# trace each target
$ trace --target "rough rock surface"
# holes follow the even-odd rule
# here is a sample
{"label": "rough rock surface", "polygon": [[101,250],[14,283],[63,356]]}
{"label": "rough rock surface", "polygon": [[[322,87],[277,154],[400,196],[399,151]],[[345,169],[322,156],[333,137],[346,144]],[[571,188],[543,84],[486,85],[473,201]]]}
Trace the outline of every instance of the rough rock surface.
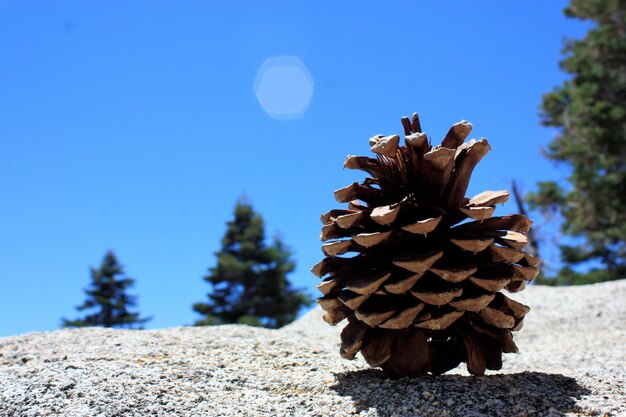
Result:
{"label": "rough rock surface", "polygon": [[625,380],[626,348],[626,280],[571,288],[530,287],[513,297],[533,308],[516,338],[521,353],[505,355],[503,370],[483,377],[470,377],[462,366],[443,376],[392,380],[386,379],[381,371],[370,369],[359,357],[353,361],[342,360],[338,354],[339,333],[343,324],[333,328],[322,322],[320,310],[316,309],[294,323],[280,330],[268,330],[237,325],[197,328],[188,327],[145,331],[95,329],[65,330],[0,338],[0,416],[395,416],[546,416],[579,415],[617,416],[626,414]]}

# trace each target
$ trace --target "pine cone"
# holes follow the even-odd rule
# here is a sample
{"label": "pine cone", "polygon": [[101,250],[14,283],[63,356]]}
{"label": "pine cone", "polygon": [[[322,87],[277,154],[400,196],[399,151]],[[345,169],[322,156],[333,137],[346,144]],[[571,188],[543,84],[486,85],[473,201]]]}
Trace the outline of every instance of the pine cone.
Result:
{"label": "pine cone", "polygon": [[433,147],[421,129],[418,115],[414,114],[412,118],[402,117],[405,134],[405,146],[399,146],[399,135],[372,137],[369,142],[376,157],[348,156],[344,167],[365,171],[370,177],[334,192],[337,201],[348,204],[347,209],[335,209],[321,216],[324,259],[311,270],[323,280],[317,287],[324,295],[317,300],[325,312],[324,320],[333,326],[347,318],[348,323],[341,333],[340,356],[352,360],[359,350],[369,365],[382,368],[392,376],[412,376],[443,373],[466,361],[469,373],[482,376],[486,369],[497,370],[502,368],[502,353],[518,352],[510,331],[519,330],[529,307],[512,300],[499,291],[504,288],[511,292],[521,291],[538,273],[539,260],[523,251],[531,221],[524,215],[492,217],[496,204],[506,202],[510,194],[506,191],[487,191],[469,199],[464,196],[474,167],[491,148],[486,139],[464,141],[473,126],[465,120],[453,125],[439,146]]}

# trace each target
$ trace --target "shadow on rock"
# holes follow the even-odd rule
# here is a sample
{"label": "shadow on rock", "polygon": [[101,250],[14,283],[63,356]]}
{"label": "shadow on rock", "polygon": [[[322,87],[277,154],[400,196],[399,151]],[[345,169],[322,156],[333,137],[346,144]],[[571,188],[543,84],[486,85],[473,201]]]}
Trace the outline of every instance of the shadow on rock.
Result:
{"label": "shadow on rock", "polygon": [[386,377],[382,371],[371,369],[336,374],[337,383],[330,388],[342,396],[351,397],[358,412],[370,410],[381,416],[514,416],[539,415],[561,416],[574,410],[576,406],[576,400],[591,392],[578,384],[573,378],[557,374],[530,372],[484,376],[480,377],[455,375],[429,376],[418,378],[404,378],[392,380]]}

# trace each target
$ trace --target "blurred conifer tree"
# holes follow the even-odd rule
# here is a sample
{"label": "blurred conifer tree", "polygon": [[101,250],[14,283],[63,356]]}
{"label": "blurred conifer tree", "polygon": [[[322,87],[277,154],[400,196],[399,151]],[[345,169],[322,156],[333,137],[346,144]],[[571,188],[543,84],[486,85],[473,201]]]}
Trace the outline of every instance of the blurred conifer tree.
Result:
{"label": "blurred conifer tree", "polygon": [[222,249],[216,253],[217,265],[209,269],[209,274],[203,278],[211,285],[212,291],[208,294],[209,302],[193,304],[193,310],[202,315],[195,325],[210,325],[236,323],[273,328],[282,327],[295,319],[300,308],[311,304],[311,298],[302,291],[292,288],[286,276],[296,268],[290,250],[283,243],[279,237],[275,237],[271,246],[265,245],[264,224],[262,216],[255,212],[249,202],[242,198],[236,203],[234,220],[227,222],[227,229],[222,241]]}
{"label": "blurred conifer tree", "polygon": [[83,304],[77,307],[78,311],[89,310],[95,310],[92,314],[74,320],[62,319],[62,327],[77,327],[98,326],[102,327],[141,328],[142,324],[146,322],[151,318],[140,318],[138,313],[129,311],[129,308],[136,305],[136,297],[127,294],[127,290],[134,285],[134,279],[123,276],[124,272],[113,252],[109,251],[105,256],[99,269],[91,268],[91,284],[85,291],[87,298]]}
{"label": "blurred conifer tree", "polygon": [[553,181],[539,182],[537,192],[527,195],[531,207],[538,208],[545,214],[560,214],[563,220],[562,230],[565,235],[574,237],[573,244],[560,245],[561,256],[564,266],[553,279],[541,279],[541,283],[564,284],[580,284],[626,278],[626,17],[626,0],[573,0],[564,12],[566,16],[595,22],[583,40],[567,40],[563,50],[565,58],[560,64],[562,69],[571,75],[570,79],[542,98],[542,124],[559,128],[559,133],[549,145],[545,154],[550,159],[564,164],[570,169],[569,184],[561,185]]}

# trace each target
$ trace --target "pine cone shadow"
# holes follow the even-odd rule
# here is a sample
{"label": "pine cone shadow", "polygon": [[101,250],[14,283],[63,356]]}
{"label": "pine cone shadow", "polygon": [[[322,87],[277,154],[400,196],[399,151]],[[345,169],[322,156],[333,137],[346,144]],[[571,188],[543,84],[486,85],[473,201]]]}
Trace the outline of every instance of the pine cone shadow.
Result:
{"label": "pine cone shadow", "polygon": [[351,398],[358,412],[375,409],[376,415],[385,416],[400,415],[405,417],[412,416],[506,416],[539,415],[562,416],[576,408],[576,401],[584,395],[591,394],[589,390],[579,385],[574,378],[558,374],[551,374],[540,372],[526,372],[514,374],[501,374],[478,377],[474,376],[453,375],[429,376],[391,380],[380,370],[369,369],[335,374],[337,383],[330,388],[340,395]]}

